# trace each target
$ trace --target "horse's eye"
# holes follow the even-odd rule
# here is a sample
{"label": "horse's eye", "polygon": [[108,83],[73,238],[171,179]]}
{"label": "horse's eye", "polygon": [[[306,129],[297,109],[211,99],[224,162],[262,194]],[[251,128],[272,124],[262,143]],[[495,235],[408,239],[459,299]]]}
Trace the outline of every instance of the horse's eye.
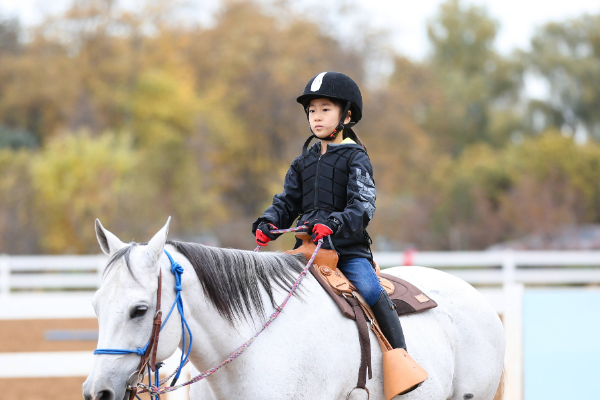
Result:
{"label": "horse's eye", "polygon": [[130,318],[132,318],[141,317],[145,315],[148,310],[148,307],[146,306],[137,306],[133,308],[132,308],[130,312]]}

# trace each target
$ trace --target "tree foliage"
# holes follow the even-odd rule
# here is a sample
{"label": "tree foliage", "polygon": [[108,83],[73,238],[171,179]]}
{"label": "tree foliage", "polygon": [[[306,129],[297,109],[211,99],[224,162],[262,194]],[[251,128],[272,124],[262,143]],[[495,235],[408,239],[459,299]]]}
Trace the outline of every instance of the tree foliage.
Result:
{"label": "tree foliage", "polygon": [[[600,92],[598,78],[598,16],[590,16],[542,27],[533,39],[531,53],[503,57],[493,48],[499,26],[483,7],[468,6],[458,0],[446,0],[427,25],[433,52],[420,63],[388,51],[382,36],[368,28],[335,30],[302,14],[285,2],[225,1],[209,25],[192,22],[176,0],[143,1],[134,11],[109,0],[77,0],[65,14],[49,17],[26,33],[15,19],[0,19],[0,230],[0,251],[15,253],[40,252],[97,252],[92,221],[96,218],[133,240],[144,241],[171,215],[174,220],[171,236],[192,240],[209,232],[219,237],[222,245],[249,248],[254,244],[249,225],[281,190],[284,174],[310,134],[304,112],[295,100],[309,78],[321,71],[340,71],[352,76],[363,90],[364,118],[355,129],[367,145],[374,168],[378,192],[378,208],[370,230],[377,248],[476,249],[533,232],[545,235],[575,224],[599,222],[598,174],[600,151],[595,143],[576,143],[564,134],[583,128],[592,136],[597,135]],[[552,89],[551,98],[528,103],[522,97],[523,72],[532,70],[547,79]],[[376,54],[387,54],[392,72],[376,79],[373,75]],[[279,250],[291,246],[291,237],[274,243]],[[533,124],[539,114],[543,123]]]}
{"label": "tree foliage", "polygon": [[547,127],[562,128],[567,127],[569,132],[575,132],[581,129],[594,140],[600,140],[600,116],[598,112],[600,106],[600,16],[584,15],[583,17],[563,22],[550,23],[540,28],[531,40],[532,50],[526,57],[529,66],[543,77],[550,86],[551,97],[545,101],[532,102],[532,114],[539,114],[543,118],[537,129],[543,129]]}
{"label": "tree foliage", "polygon": [[[444,96],[440,104],[430,108],[427,126],[429,132],[436,137],[436,141],[446,150],[457,156],[467,146],[475,143],[484,142],[496,146],[504,145],[518,125],[511,121],[511,115],[517,111],[510,108],[519,96],[522,67],[518,61],[500,56],[493,47],[498,28],[497,22],[492,19],[482,7],[471,6],[467,7],[459,0],[449,0],[441,5],[439,12],[428,26],[428,34],[433,47],[430,65]],[[498,123],[498,119],[502,119],[508,123]]]}
{"label": "tree foliage", "polygon": [[50,140],[41,152],[34,156],[30,170],[35,204],[41,228],[41,246],[49,252],[59,252],[82,253],[94,251],[95,231],[81,222],[93,220],[100,215],[109,225],[117,219],[121,199],[128,190],[129,182],[137,160],[126,137],[118,138],[113,134],[106,133],[97,137],[93,137],[83,130],[81,133],[58,136]]}
{"label": "tree foliage", "polygon": [[470,147],[451,166],[438,184],[442,195],[438,206],[433,214],[431,230],[437,233],[437,246],[454,249],[472,249],[483,248],[495,243],[532,234],[548,237],[567,227],[584,223],[599,222],[600,187],[596,184],[600,171],[600,146],[591,143],[583,147],[555,131],[549,131],[540,136],[527,139],[519,145],[509,145],[499,152],[484,144]]}

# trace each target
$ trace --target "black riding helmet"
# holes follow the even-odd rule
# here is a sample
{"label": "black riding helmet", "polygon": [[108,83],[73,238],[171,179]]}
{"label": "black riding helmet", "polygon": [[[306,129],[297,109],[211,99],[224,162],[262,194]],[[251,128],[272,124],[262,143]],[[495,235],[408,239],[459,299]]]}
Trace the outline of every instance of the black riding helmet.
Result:
{"label": "black riding helmet", "polygon": [[[343,73],[335,72],[322,72],[309,80],[302,95],[297,98],[297,102],[301,104],[308,116],[308,109],[311,100],[319,98],[330,98],[345,101],[346,105],[341,115],[340,123],[333,132],[331,137],[324,140],[332,140],[336,137],[338,133],[346,127],[351,127],[358,123],[362,117],[362,98],[360,90],[357,84],[349,77]],[[344,125],[343,122],[349,110],[352,112],[350,123]]]}

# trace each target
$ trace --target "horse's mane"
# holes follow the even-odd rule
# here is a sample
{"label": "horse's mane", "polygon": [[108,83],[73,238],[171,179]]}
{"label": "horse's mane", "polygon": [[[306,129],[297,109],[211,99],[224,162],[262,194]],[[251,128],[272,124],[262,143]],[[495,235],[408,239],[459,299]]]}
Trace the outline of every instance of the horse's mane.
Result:
{"label": "horse's mane", "polygon": [[103,272],[103,276],[107,275],[113,266],[116,265],[117,261],[124,257],[126,266],[129,272],[133,278],[137,281],[137,279],[133,273],[130,263],[130,254],[132,250],[135,246],[141,245],[145,245],[148,243],[140,243],[132,242],[127,244],[129,246],[124,247],[117,251],[110,257],[106,267]]}
{"label": "horse's mane", "polygon": [[[206,246],[194,243],[175,241],[168,241],[167,244],[174,246],[179,252],[187,258],[192,265],[209,301],[216,307],[220,315],[233,325],[235,321],[254,317],[253,311],[260,316],[264,316],[265,312],[260,290],[260,284],[268,294],[272,306],[276,307],[273,291],[274,287],[289,291],[307,261],[303,255],[291,255],[283,253],[268,252],[262,253],[232,249],[228,249]],[[136,246],[147,244],[132,242],[112,255],[104,272],[106,275],[119,259],[124,258],[126,266],[133,278],[137,280],[132,270],[129,258],[131,250]]]}
{"label": "horse's mane", "polygon": [[288,291],[292,288],[294,282],[306,263],[304,256],[269,252],[262,253],[232,249],[228,249],[206,246],[194,243],[175,241],[166,242],[173,246],[190,261],[209,300],[223,317],[232,324],[237,320],[253,318],[253,311],[263,317],[265,312],[260,290],[261,284],[268,295],[272,306],[276,307],[273,291],[275,287]]}

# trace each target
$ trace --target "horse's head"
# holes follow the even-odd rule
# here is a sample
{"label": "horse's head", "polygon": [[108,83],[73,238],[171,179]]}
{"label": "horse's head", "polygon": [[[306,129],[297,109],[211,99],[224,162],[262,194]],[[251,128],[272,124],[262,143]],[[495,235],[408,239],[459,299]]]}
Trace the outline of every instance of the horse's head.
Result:
{"label": "horse's head", "polygon": [[[163,228],[146,244],[125,244],[114,235],[103,227],[99,220],[96,220],[96,234],[102,251],[110,256],[99,290],[94,295],[93,304],[99,323],[98,349],[133,350],[144,347],[149,340],[156,311],[159,265],[169,263],[164,251],[170,219]],[[83,384],[83,395],[86,400],[120,400],[125,398],[127,385],[137,383],[137,369],[141,358],[137,353],[123,355],[107,354],[95,355],[94,369]],[[181,339],[181,333],[177,328],[180,324],[178,314],[170,316],[176,320],[166,324],[161,333],[156,360],[164,360],[174,353]],[[173,276],[163,273],[162,306],[163,310],[168,307],[174,298]]]}

